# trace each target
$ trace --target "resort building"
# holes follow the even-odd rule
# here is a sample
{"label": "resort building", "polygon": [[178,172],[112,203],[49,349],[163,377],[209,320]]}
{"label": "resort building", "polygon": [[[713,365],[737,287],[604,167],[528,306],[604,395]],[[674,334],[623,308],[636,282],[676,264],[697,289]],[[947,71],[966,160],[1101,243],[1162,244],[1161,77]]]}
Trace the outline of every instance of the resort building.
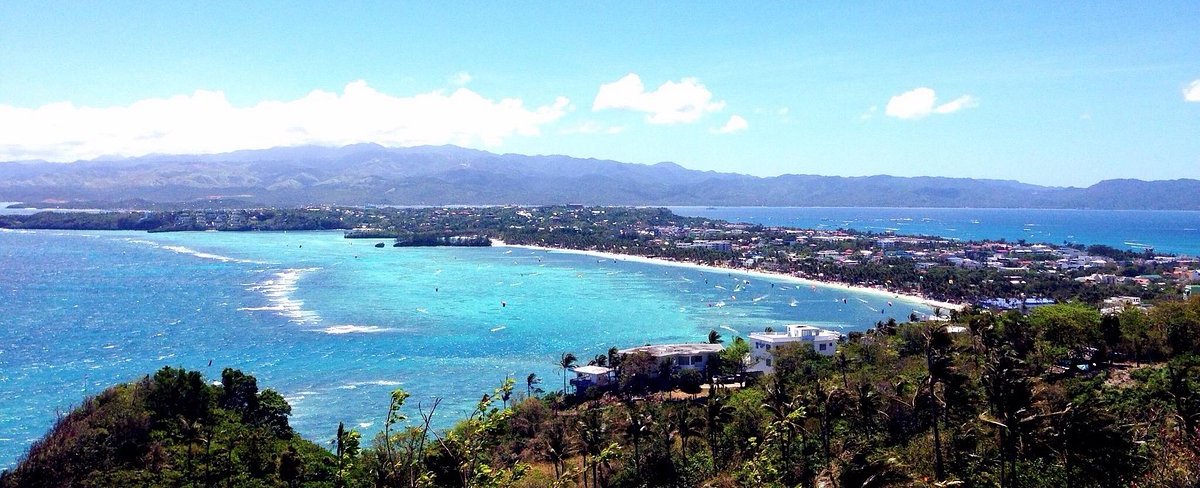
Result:
{"label": "resort building", "polygon": [[839,333],[801,324],[786,325],[786,330],[782,332],[758,332],[749,334],[750,341],[751,371],[767,373],[774,372],[772,351],[788,344],[808,344],[818,353],[824,355],[833,355],[836,350],[837,343],[841,336]]}
{"label": "resort building", "polygon": [[593,365],[574,367],[572,371],[576,374],[576,378],[570,380],[571,385],[575,388],[576,392],[582,394],[592,387],[604,388],[614,382],[614,370],[611,368]]}
{"label": "resort building", "polygon": [[692,248],[707,249],[722,252],[732,252],[732,243],[727,240],[706,240],[698,239],[691,243],[682,243],[678,244],[678,247],[683,248]]}
{"label": "resort building", "polygon": [[1057,302],[1049,298],[1027,298],[1023,299],[1013,298],[1009,299],[999,298],[985,300],[981,301],[977,304],[985,309],[997,311],[1003,311],[1016,310],[1025,313],[1037,307],[1052,305]]}
{"label": "resort building", "polygon": [[646,352],[659,361],[666,359],[672,360],[675,369],[693,369],[703,372],[724,347],[720,344],[696,343],[681,344],[649,345],[626,349],[618,351],[622,355],[631,354],[641,352]]}

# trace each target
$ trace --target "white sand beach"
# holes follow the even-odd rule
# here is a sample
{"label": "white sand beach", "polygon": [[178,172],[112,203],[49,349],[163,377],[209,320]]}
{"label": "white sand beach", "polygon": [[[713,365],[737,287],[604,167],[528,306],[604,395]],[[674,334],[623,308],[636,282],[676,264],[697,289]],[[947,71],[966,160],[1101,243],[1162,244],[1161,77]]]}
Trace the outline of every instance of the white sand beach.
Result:
{"label": "white sand beach", "polygon": [[804,278],[782,273],[707,265],[689,262],[589,250],[582,250],[526,245],[508,244],[500,240],[492,239],[492,246],[536,250],[550,252],[579,254],[617,261],[637,262],[657,265],[681,267],[716,273],[731,273],[758,278],[783,281],[805,286],[813,286],[862,293],[866,293],[889,298],[903,299],[946,310],[962,310],[964,305],[936,300],[916,295],[898,293],[884,289],[853,285],[843,283]]}

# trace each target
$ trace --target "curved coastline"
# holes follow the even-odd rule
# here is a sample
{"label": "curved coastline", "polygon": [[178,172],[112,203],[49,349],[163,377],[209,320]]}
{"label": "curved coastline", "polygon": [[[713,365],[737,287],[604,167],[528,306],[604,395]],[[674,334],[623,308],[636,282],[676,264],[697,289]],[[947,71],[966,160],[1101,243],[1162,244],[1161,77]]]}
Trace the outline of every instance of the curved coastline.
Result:
{"label": "curved coastline", "polygon": [[726,267],[626,254],[615,253],[603,251],[562,248],[528,245],[509,244],[499,239],[491,239],[491,246],[585,255],[617,261],[626,261],[665,266],[681,267],[719,273],[734,273],[764,279],[778,280],[808,286],[813,286],[859,293],[865,293],[890,298],[900,298],[923,304],[929,307],[950,310],[961,310],[965,305],[937,300],[913,294],[895,292],[890,290],[808,278],[777,272]]}

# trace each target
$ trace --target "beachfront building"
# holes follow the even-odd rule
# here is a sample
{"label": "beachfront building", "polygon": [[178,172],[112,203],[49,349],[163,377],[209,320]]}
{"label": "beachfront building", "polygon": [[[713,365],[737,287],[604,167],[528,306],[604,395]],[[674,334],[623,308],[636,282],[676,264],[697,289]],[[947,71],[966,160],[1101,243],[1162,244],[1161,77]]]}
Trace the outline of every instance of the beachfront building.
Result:
{"label": "beachfront building", "polygon": [[1030,310],[1038,307],[1056,304],[1055,300],[1048,298],[1027,298],[1023,299],[1013,298],[1008,299],[1002,298],[995,298],[978,302],[978,305],[984,309],[996,311],[1007,311],[1014,310],[1026,313]]}
{"label": "beachfront building", "polygon": [[660,362],[664,360],[671,360],[676,371],[684,369],[693,369],[703,373],[724,347],[720,344],[696,343],[680,344],[649,345],[626,349],[618,351],[622,355],[626,355],[641,352],[646,352]]}
{"label": "beachfront building", "polygon": [[801,324],[786,325],[785,332],[757,332],[749,334],[751,359],[752,366],[751,371],[767,373],[774,372],[772,351],[789,344],[795,344],[810,345],[817,353],[828,356],[834,354],[840,335],[839,333]]}
{"label": "beachfront building", "polygon": [[615,382],[614,374],[614,370],[611,368],[593,365],[574,367],[572,371],[576,374],[576,378],[570,380],[571,385],[574,387],[577,394],[582,394],[592,387],[604,388]]}
{"label": "beachfront building", "polygon": [[727,240],[708,240],[698,239],[690,243],[680,243],[676,245],[680,248],[705,249],[726,253],[732,252],[732,243]]}

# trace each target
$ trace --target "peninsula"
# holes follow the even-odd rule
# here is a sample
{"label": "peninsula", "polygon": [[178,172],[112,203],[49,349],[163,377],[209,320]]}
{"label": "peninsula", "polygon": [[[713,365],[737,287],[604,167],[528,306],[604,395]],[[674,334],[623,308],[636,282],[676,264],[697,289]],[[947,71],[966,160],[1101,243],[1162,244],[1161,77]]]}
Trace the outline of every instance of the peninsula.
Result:
{"label": "peninsula", "polygon": [[568,252],[587,252],[606,259],[640,259],[662,264],[715,267],[725,270],[787,278],[805,284],[850,287],[882,294],[911,296],[938,308],[951,309],[969,303],[988,307],[1021,309],[1073,299],[1098,306],[1119,297],[1127,302],[1184,296],[1200,278],[1200,261],[1194,258],[1156,253],[1148,249],[1136,252],[1105,246],[996,241],[959,241],[938,237],[764,226],[677,215],[665,209],[653,208],[562,205],[557,206],[435,207],[328,207],[95,212],[87,213],[57,212],[0,216],[0,228],[170,231],[252,231],[343,230],[346,238],[391,239],[396,247],[427,245],[483,246],[498,243]]}

